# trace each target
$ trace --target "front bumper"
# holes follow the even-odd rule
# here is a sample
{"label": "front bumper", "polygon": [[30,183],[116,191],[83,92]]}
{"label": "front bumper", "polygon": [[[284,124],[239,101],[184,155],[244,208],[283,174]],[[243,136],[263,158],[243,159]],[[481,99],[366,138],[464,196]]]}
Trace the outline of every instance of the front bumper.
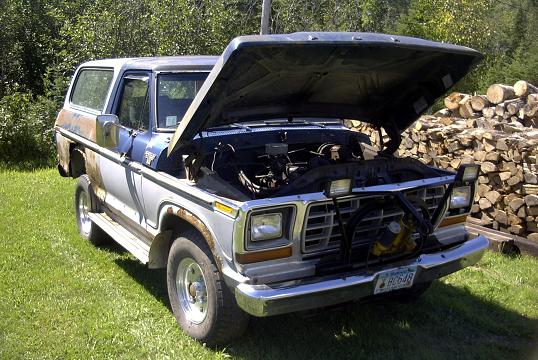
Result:
{"label": "front bumper", "polygon": [[425,282],[440,278],[476,263],[480,260],[489,242],[484,236],[478,236],[454,248],[431,254],[424,254],[415,259],[401,262],[365,273],[345,276],[334,276],[307,282],[284,283],[277,286],[261,285],[254,285],[242,283],[235,287],[235,296],[238,304],[243,310],[252,315],[261,317],[287,313],[333,305],[356,300],[373,295],[376,282],[380,273],[389,269],[413,265],[417,267],[414,283]]}

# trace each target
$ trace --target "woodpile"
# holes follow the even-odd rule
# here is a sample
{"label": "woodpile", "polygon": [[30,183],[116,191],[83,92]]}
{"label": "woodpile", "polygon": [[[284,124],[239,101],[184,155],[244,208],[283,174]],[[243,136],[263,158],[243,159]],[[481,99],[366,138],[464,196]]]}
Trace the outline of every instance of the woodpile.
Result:
{"label": "woodpile", "polygon": [[[452,93],[446,97],[444,103],[446,108],[432,115],[423,116],[402,134],[402,142],[397,154],[402,157],[414,157],[426,164],[454,171],[462,164],[475,163],[480,165],[480,176],[471,216],[479,219],[482,225],[498,230],[526,237],[538,241],[538,88],[525,81],[519,81],[513,86],[494,84],[489,88],[486,95],[471,95],[459,93]],[[374,144],[379,144],[379,133],[367,124],[356,121],[348,121],[349,126],[370,136]]]}

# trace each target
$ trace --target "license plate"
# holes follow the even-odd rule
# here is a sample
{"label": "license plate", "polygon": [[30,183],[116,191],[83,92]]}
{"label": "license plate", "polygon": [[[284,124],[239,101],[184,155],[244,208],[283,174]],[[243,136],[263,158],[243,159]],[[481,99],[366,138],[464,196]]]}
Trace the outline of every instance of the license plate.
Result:
{"label": "license plate", "polygon": [[416,272],[416,266],[411,266],[407,267],[390,270],[379,274],[376,285],[374,290],[374,294],[378,294],[404,288],[408,288],[412,286],[413,282]]}

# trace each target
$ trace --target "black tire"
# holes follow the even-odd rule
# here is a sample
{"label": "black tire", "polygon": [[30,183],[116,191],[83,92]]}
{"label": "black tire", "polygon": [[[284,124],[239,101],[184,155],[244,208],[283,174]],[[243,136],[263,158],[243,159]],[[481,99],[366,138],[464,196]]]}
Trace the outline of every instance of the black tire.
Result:
{"label": "black tire", "polygon": [[411,303],[415,302],[428,290],[432,283],[430,280],[429,282],[419,283],[412,286],[411,288],[399,290],[397,294],[394,294],[397,301],[403,303]]}
{"label": "black tire", "polygon": [[[226,344],[237,338],[246,330],[250,316],[239,308],[232,293],[225,283],[223,278],[203,237],[196,231],[188,231],[174,241],[170,249],[167,266],[167,285],[171,308],[180,327],[191,337],[210,346]],[[199,315],[194,311],[197,307],[202,308]],[[188,280],[188,273],[192,274],[194,279]],[[205,286],[199,285],[205,282]],[[188,297],[190,302],[185,301]],[[202,279],[199,274],[203,274]],[[205,294],[205,304],[203,300]]]}
{"label": "black tire", "polygon": [[84,174],[78,178],[78,182],[75,192],[75,209],[77,225],[80,235],[85,239],[89,241],[96,246],[103,245],[109,242],[109,236],[87,217],[87,212],[100,212],[100,205],[93,191],[88,175]]}

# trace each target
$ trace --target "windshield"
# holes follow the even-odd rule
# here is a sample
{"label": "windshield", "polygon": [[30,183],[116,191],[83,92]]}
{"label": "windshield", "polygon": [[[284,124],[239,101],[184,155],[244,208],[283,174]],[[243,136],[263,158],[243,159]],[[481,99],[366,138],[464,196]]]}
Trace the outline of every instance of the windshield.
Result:
{"label": "windshield", "polygon": [[158,75],[157,114],[159,128],[176,128],[186,112],[192,101],[209,74],[206,72],[200,72],[196,73],[164,74]]}

